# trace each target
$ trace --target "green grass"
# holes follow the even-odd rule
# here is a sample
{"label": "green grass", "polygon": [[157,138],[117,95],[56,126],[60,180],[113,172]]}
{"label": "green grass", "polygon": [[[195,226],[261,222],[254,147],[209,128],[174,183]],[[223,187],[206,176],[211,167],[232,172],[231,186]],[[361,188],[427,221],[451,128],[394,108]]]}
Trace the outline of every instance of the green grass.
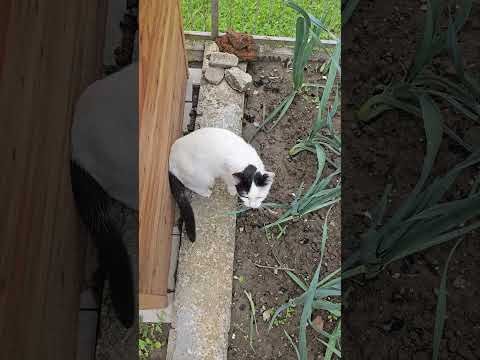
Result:
{"label": "green grass", "polygon": [[288,323],[289,319],[293,317],[295,314],[295,308],[291,307],[287,308],[284,315],[282,316],[278,316],[272,323],[274,327],[282,326]]}
{"label": "green grass", "polygon": [[[219,31],[225,31],[231,28],[236,31],[245,32],[259,35],[280,36],[295,36],[296,21],[298,14],[292,9],[287,7],[282,0],[219,0]],[[332,32],[339,34],[341,25],[340,0],[297,0],[296,3],[312,15],[322,20]],[[184,29],[190,31],[211,31],[210,6],[211,0],[182,0],[182,10],[184,22]]]}
{"label": "green grass", "polygon": [[152,323],[145,323],[141,320],[139,326],[139,341],[138,339],[139,359],[142,360],[148,360],[152,354],[152,352],[161,348],[166,345],[165,343],[160,340],[163,334],[162,323],[160,318],[158,322]]}

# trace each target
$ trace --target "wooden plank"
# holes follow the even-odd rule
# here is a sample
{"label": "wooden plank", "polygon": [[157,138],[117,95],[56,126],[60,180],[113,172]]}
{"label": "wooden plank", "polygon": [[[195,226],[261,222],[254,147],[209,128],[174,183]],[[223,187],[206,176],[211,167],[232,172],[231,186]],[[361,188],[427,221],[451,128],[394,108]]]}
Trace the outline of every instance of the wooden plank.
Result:
{"label": "wooden plank", "polygon": [[0,90],[0,106],[2,113],[2,128],[0,132],[0,198],[0,212],[2,216],[0,222],[0,343],[3,357],[10,359],[74,359],[77,341],[79,293],[84,249],[84,245],[71,191],[69,172],[70,148],[69,136],[74,102],[79,93],[99,75],[101,68],[98,39],[103,39],[104,14],[103,7],[106,3],[93,0],[75,1],[56,0],[47,2],[11,2],[10,17],[15,20],[0,28],[1,35],[5,40]]}
{"label": "wooden plank", "polygon": [[11,18],[10,15],[11,5],[13,0],[2,0],[2,10],[0,13],[0,75],[2,74],[2,70],[6,49],[5,44],[8,30],[9,22]]}
{"label": "wooden plank", "polygon": [[158,295],[144,294],[140,294],[139,303],[142,304],[142,310],[151,309],[160,309],[164,308],[168,306],[168,299],[167,295]]}
{"label": "wooden plank", "polygon": [[174,216],[174,208],[168,182],[168,158],[171,145],[181,134],[186,81],[188,69],[184,45],[181,14],[178,0],[153,1],[149,0],[140,2],[140,141],[140,167],[139,171],[140,181],[139,232],[139,291],[140,309],[155,308],[162,308],[166,306],[166,302],[169,262],[171,250],[171,238]]}

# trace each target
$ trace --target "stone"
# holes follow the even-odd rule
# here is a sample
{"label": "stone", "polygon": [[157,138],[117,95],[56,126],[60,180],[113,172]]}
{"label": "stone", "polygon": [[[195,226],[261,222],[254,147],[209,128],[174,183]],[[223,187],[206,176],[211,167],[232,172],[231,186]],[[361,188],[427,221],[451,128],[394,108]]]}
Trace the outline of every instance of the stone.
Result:
{"label": "stone", "polygon": [[216,67],[229,68],[237,66],[239,61],[237,56],[232,54],[221,52],[212,52],[209,57],[209,66]]}
{"label": "stone", "polygon": [[[226,81],[223,81],[218,85],[209,84],[206,80],[200,89],[197,109],[196,126],[203,127],[222,127],[241,134],[242,127],[243,107],[243,102],[245,97],[245,93],[238,92],[230,87]],[[230,121],[233,115],[236,119],[240,107],[240,122],[239,129],[235,128],[231,128],[232,123],[237,125],[237,121]]]}
{"label": "stone", "polygon": [[220,51],[219,50],[218,45],[214,42],[210,41],[205,43],[204,50],[204,54],[202,66],[202,72],[205,73],[209,66],[209,58],[211,53]]}
{"label": "stone", "polygon": [[241,92],[244,92],[250,88],[253,82],[252,76],[237,67],[236,67],[225,70],[225,78],[228,84],[234,89]]}
{"label": "stone", "polygon": [[207,81],[212,84],[217,85],[222,81],[224,77],[225,71],[223,68],[217,67],[208,67],[205,72],[204,76]]}
{"label": "stone", "polygon": [[189,68],[189,80],[191,80],[192,84],[195,85],[201,85],[202,71],[201,69],[193,68]]}

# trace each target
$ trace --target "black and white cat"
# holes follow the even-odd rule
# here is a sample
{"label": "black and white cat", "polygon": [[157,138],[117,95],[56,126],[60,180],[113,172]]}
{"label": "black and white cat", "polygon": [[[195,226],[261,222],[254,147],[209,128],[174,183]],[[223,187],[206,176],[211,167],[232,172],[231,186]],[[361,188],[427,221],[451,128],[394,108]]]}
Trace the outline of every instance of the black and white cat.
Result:
{"label": "black and white cat", "polygon": [[[138,213],[138,188],[139,180],[138,165],[139,143],[138,86],[138,63],[134,63],[115,73],[90,85],[76,103],[72,133],[71,181],[76,204],[81,218],[98,246],[100,267],[109,282],[113,307],[123,325],[131,327],[136,316],[134,280],[130,258],[122,238],[121,227],[112,210],[119,204]],[[202,128],[178,139],[171,148],[169,163],[169,179],[172,193],[179,206],[189,239],[195,241],[196,234],[194,214],[186,192],[187,188],[203,196],[210,196],[215,179],[220,177],[226,183],[228,191],[232,196],[238,194],[246,207],[259,208],[269,192],[274,178],[274,173],[266,171],[262,161],[255,150],[240,137],[227,130],[215,128]]]}
{"label": "black and white cat", "polygon": [[246,207],[253,208],[259,208],[267,196],[273,183],[274,173],[265,170],[264,164],[253,147],[247,143],[240,137],[228,130],[219,128],[202,128],[178,139],[172,146],[169,161],[169,178],[172,192],[181,212],[181,217],[185,225],[188,237],[192,242],[196,239],[195,221],[192,209],[185,192],[185,187],[202,196],[207,197],[211,195],[215,179],[219,178],[223,180],[230,195],[238,195]]}
{"label": "black and white cat", "polygon": [[126,218],[120,215],[127,211],[138,215],[138,133],[138,63],[134,63],[113,74],[91,84],[81,95],[76,103],[71,134],[72,149],[71,158],[71,183],[77,209],[82,220],[95,242],[98,252],[101,278],[108,280],[112,304],[117,317],[124,326],[128,328],[132,326],[138,312],[136,308],[137,291],[134,286],[134,269],[122,236]]}

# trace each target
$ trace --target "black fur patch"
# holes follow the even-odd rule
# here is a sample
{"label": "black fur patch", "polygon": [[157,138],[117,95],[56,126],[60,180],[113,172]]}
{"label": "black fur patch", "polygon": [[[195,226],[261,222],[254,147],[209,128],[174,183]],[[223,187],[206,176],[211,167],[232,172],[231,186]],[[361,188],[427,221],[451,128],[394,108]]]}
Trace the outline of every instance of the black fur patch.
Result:
{"label": "black fur patch", "polygon": [[237,178],[239,182],[236,186],[237,191],[240,196],[246,196],[250,190],[253,181],[257,187],[261,187],[266,185],[268,180],[268,174],[261,174],[258,172],[256,167],[252,165],[248,165],[242,172],[237,172],[232,175]]}
{"label": "black fur patch", "polygon": [[261,187],[266,186],[269,176],[266,174],[260,174],[258,171],[256,174],[255,172],[254,181],[256,186]]}
{"label": "black fur patch", "polygon": [[238,179],[238,183],[236,184],[236,188],[239,195],[242,196],[246,196],[250,190],[253,179],[257,169],[256,167],[252,165],[248,165],[242,172],[238,172],[233,174],[232,175]]}
{"label": "black fur patch", "polygon": [[190,241],[194,242],[196,238],[196,227],[195,222],[194,213],[185,190],[187,190],[183,184],[173,173],[169,172],[169,181],[172,194],[177,203],[179,207],[180,213],[180,217],[178,226],[181,234],[182,232],[182,227],[185,222],[186,229],[187,235]]}
{"label": "black fur patch", "polygon": [[99,251],[100,276],[108,278],[112,303],[116,316],[126,328],[132,327],[138,313],[135,300],[138,289],[134,288],[133,276],[134,276],[129,255],[126,247],[122,240],[121,229],[109,212],[116,200],[112,199],[87,171],[71,160],[71,182],[75,203],[81,219],[92,236]]}

